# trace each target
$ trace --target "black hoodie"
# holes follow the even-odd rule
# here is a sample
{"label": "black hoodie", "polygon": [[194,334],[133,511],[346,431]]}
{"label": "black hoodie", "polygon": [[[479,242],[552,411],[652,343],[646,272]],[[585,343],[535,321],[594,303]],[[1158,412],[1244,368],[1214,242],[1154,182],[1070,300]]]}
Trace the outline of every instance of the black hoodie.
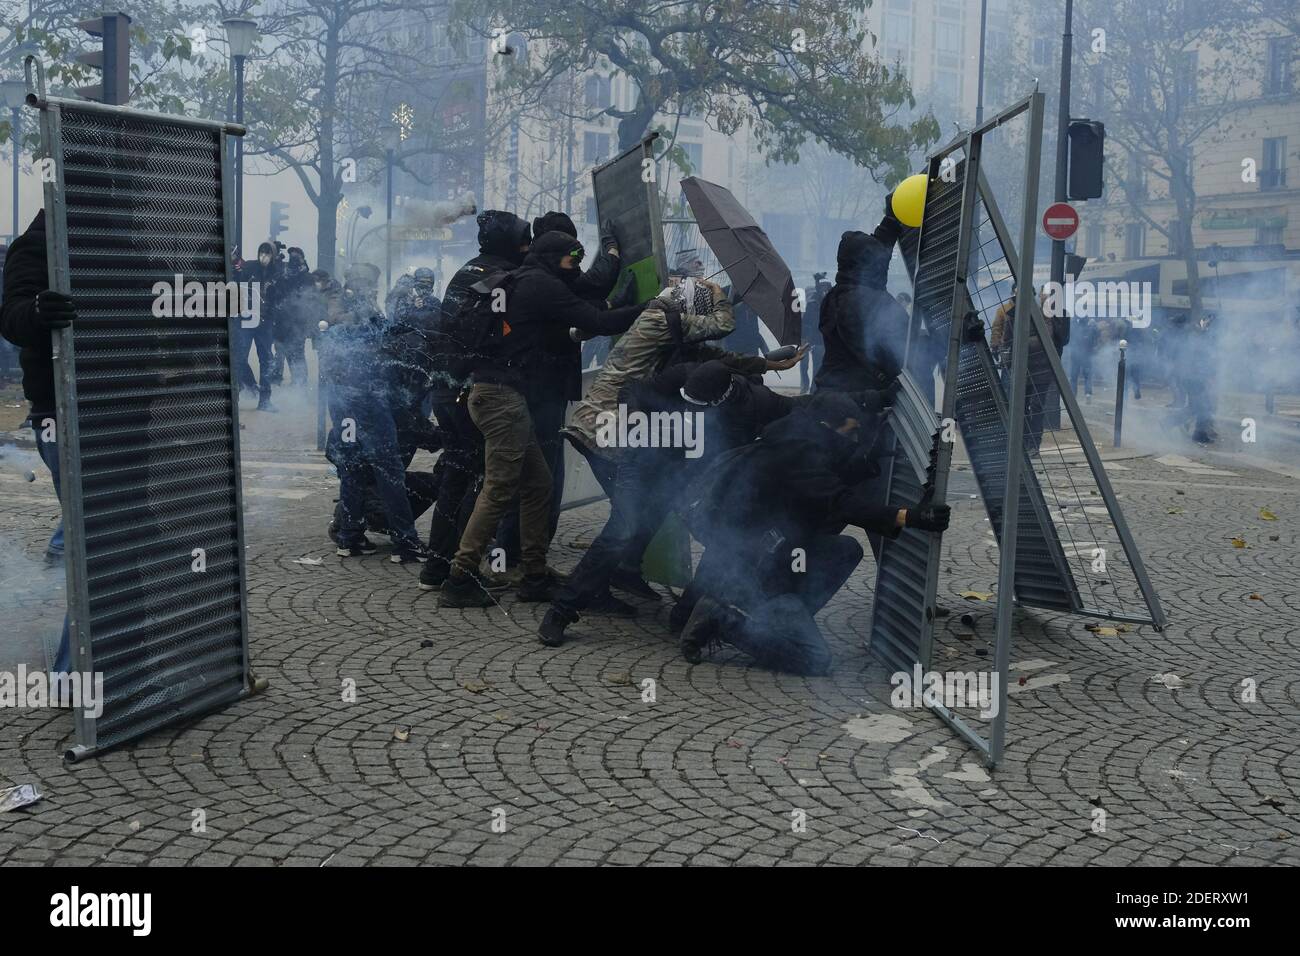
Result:
{"label": "black hoodie", "polygon": [[531,400],[566,397],[562,375],[554,362],[558,337],[567,335],[571,326],[594,335],[609,335],[624,332],[644,309],[643,304],[608,310],[580,297],[573,288],[580,272],[560,269],[560,260],[580,245],[576,239],[562,232],[553,231],[535,239],[524,262],[506,287],[505,334],[493,354],[475,368],[474,381],[511,385]]}
{"label": "black hoodie", "polygon": [[56,406],[52,352],[51,334],[36,317],[36,297],[49,287],[44,210],[40,210],[26,230],[9,248],[5,261],[3,280],[3,304],[0,308],[0,330],[4,338],[20,348],[20,363],[22,368],[24,394],[31,404],[31,414],[35,417],[53,415]]}
{"label": "black hoodie", "polygon": [[886,290],[886,281],[893,243],[899,231],[887,216],[873,235],[854,230],[843,233],[837,252],[838,270],[835,284],[821,303],[819,328],[825,343],[824,359],[816,374],[815,388],[850,391],[884,388],[892,382],[901,369],[905,352],[909,320],[906,312]]}
{"label": "black hoodie", "polygon": [[725,540],[738,544],[738,553],[758,553],[747,549],[773,528],[787,540],[802,541],[816,534],[837,533],[848,523],[892,537],[897,534],[896,517],[898,509],[864,498],[862,482],[874,473],[870,450],[876,425],[872,424],[858,442],[839,434],[822,422],[825,416],[815,400],[768,424],[758,440],[723,455],[687,490],[687,518],[692,530],[707,546]]}

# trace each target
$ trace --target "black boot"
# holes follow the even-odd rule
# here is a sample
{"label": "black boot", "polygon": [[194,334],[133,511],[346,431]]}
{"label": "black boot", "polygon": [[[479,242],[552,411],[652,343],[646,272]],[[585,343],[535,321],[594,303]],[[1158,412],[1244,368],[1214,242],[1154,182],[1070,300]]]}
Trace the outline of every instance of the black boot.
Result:
{"label": "black boot", "polygon": [[566,627],[577,621],[578,617],[575,613],[564,610],[552,604],[548,610],[538,630],[539,641],[543,644],[550,647],[557,647],[563,645]]}
{"label": "black boot", "polygon": [[492,599],[472,575],[461,573],[453,569],[442,585],[439,598],[439,608],[457,608],[490,607],[494,603]]}
{"label": "black boot", "polygon": [[542,603],[551,601],[553,596],[554,580],[548,573],[525,575],[520,582],[516,591],[517,598],[520,602],[529,603]]}

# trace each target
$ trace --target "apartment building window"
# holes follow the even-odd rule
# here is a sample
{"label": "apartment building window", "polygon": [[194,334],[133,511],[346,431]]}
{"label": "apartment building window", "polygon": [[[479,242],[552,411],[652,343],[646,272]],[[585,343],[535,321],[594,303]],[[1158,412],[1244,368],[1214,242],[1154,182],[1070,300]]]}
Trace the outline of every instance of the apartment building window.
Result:
{"label": "apartment building window", "polygon": [[1145,254],[1145,245],[1146,229],[1144,223],[1128,223],[1125,230],[1125,258],[1130,259],[1142,258]]}
{"label": "apartment building window", "polygon": [[1284,226],[1280,224],[1276,225],[1263,225],[1257,226],[1257,231],[1256,244],[1260,246],[1275,245],[1283,245],[1284,241]]}
{"label": "apartment building window", "polygon": [[1265,80],[1265,95],[1287,94],[1293,92],[1293,66],[1295,54],[1295,36],[1269,38],[1267,43]]}
{"label": "apartment building window", "polygon": [[1089,258],[1094,259],[1099,258],[1102,253],[1103,230],[1101,226],[1097,225],[1089,225],[1085,232],[1084,250],[1083,254]]}
{"label": "apartment building window", "polygon": [[612,104],[611,96],[610,77],[592,75],[585,78],[584,85],[584,99],[587,110],[593,112],[607,108]]}
{"label": "apartment building window", "polygon": [[703,145],[699,143],[685,142],[679,141],[678,145],[682,148],[686,159],[689,164],[693,174],[700,174],[703,169]]}
{"label": "apartment building window", "polygon": [[1129,152],[1125,176],[1126,193],[1129,199],[1147,199],[1147,185],[1146,170],[1140,154]]}
{"label": "apartment building window", "polygon": [[583,142],[583,158],[584,164],[593,164],[603,161],[610,153],[610,137],[609,133],[585,132]]}
{"label": "apartment building window", "polygon": [[1261,191],[1265,191],[1286,188],[1286,153],[1287,137],[1277,137],[1263,139],[1262,168],[1259,175],[1259,182]]}
{"label": "apartment building window", "polygon": [[888,64],[901,63],[904,70],[910,72],[912,65],[913,37],[914,23],[911,0],[889,0],[884,13],[882,33],[883,57]]}

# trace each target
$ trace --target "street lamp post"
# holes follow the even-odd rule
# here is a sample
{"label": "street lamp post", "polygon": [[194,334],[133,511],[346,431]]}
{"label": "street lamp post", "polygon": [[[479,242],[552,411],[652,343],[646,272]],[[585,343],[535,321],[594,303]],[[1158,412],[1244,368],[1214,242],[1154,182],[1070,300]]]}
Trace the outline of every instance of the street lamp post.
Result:
{"label": "street lamp post", "polygon": [[11,132],[13,153],[12,186],[12,238],[17,239],[20,227],[19,169],[21,142],[21,109],[25,101],[26,85],[22,80],[7,80],[0,84],[0,97],[11,112]]}
{"label": "street lamp post", "polygon": [[385,124],[383,135],[385,147],[387,172],[386,195],[385,266],[385,295],[392,286],[392,229],[394,159],[401,140],[401,129],[396,122]]}
{"label": "street lamp post", "polygon": [[[245,62],[256,43],[258,34],[256,21],[248,18],[233,17],[223,20],[227,34],[235,81],[235,123],[243,125],[244,87],[244,72]],[[242,258],[243,201],[243,137],[235,137],[235,240],[236,248]]]}

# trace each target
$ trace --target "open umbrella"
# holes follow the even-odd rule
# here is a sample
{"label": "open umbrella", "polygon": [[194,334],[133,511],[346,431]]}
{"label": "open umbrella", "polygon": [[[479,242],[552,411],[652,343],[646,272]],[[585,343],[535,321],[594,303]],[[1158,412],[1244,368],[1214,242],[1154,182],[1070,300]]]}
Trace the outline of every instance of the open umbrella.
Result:
{"label": "open umbrella", "polygon": [[799,344],[802,319],[797,311],[792,274],[764,231],[725,187],[694,177],[681,179],[681,184],[701,234],[731,279],[734,301],[747,303],[759,316],[782,345]]}

